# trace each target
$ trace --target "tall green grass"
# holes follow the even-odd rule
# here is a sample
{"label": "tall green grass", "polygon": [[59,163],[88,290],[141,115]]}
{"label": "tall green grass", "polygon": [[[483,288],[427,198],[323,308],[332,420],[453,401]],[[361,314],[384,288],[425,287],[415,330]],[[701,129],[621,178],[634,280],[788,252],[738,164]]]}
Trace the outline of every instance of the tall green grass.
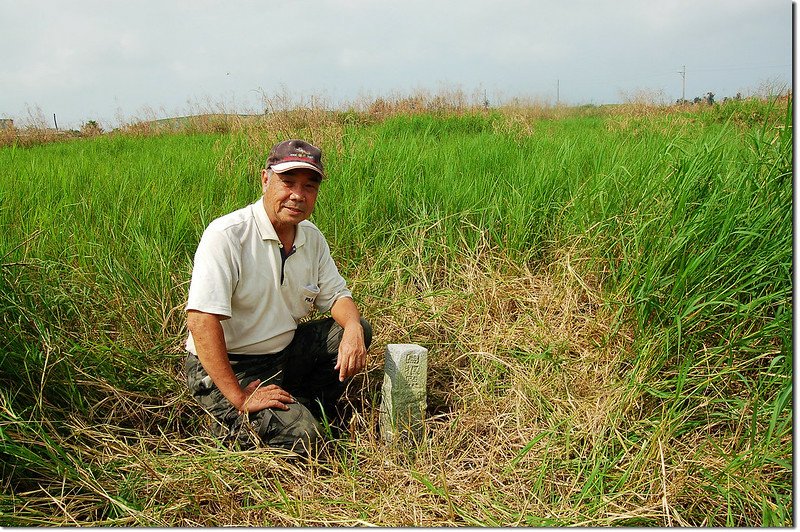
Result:
{"label": "tall green grass", "polygon": [[[116,135],[29,147],[0,148],[0,458],[0,524],[209,525],[231,524],[538,525],[786,526],[792,523],[792,106],[750,101],[672,113],[594,112],[531,120],[500,112],[400,115],[381,121],[345,121],[327,130],[311,120],[285,133],[322,143],[329,171],[313,219],[328,237],[337,261],[377,332],[369,369],[348,394],[357,406],[349,438],[333,442],[327,460],[299,466],[273,454],[228,452],[201,436],[201,416],[182,385],[183,306],[196,242],[210,219],[254,201],[260,192],[258,169],[276,134],[253,127],[224,134]],[[412,455],[383,447],[374,435],[383,345],[411,341],[431,348],[429,439]]]}

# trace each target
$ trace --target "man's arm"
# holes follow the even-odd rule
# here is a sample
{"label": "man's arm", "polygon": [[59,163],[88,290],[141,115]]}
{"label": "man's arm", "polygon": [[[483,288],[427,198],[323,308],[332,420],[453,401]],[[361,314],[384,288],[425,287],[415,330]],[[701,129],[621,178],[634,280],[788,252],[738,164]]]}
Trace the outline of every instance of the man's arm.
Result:
{"label": "man's arm", "polygon": [[288,409],[286,404],[295,402],[290,394],[276,385],[269,385],[265,387],[259,387],[260,379],[250,383],[246,388],[242,388],[230,364],[227,353],[223,329],[220,322],[221,317],[216,315],[193,310],[188,310],[187,325],[193,337],[196,353],[202,365],[217,387],[229,402],[241,412],[255,412],[268,408]]}
{"label": "man's arm", "polygon": [[367,351],[365,344],[364,333],[360,318],[360,314],[353,300],[349,297],[342,297],[336,301],[331,309],[331,316],[344,330],[338,353],[337,363],[335,369],[339,369],[339,380],[343,382],[346,378],[351,377],[365,368]]}

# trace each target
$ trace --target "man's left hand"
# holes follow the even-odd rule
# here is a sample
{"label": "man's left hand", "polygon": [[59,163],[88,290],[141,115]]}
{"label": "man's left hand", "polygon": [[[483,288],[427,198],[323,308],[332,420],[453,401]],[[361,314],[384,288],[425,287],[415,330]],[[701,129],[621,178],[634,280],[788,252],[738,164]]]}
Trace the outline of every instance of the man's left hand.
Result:
{"label": "man's left hand", "polygon": [[335,369],[339,370],[339,379],[341,383],[347,378],[351,377],[365,368],[367,351],[365,345],[363,328],[358,320],[352,325],[347,326],[343,331],[342,339],[339,346],[337,361]]}

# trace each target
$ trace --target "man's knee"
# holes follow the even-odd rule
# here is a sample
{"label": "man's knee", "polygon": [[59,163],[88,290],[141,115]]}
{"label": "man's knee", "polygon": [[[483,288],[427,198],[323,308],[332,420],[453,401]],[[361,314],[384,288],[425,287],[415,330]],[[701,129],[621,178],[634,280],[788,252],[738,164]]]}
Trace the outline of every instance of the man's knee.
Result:
{"label": "man's knee", "polygon": [[[327,352],[331,354],[336,354],[342,339],[343,333],[343,328],[331,318],[329,318],[331,325],[328,333],[327,342]],[[369,348],[372,340],[372,326],[367,320],[361,317],[360,320],[364,333],[365,348]]]}
{"label": "man's knee", "polygon": [[309,452],[319,444],[322,438],[320,425],[308,409],[300,403],[293,403],[288,405],[288,410],[268,409],[263,411],[257,430],[259,436],[266,445],[284,448],[298,452]]}
{"label": "man's knee", "polygon": [[368,349],[372,340],[372,326],[365,318],[361,317],[360,322],[364,331],[364,335],[365,345]]}

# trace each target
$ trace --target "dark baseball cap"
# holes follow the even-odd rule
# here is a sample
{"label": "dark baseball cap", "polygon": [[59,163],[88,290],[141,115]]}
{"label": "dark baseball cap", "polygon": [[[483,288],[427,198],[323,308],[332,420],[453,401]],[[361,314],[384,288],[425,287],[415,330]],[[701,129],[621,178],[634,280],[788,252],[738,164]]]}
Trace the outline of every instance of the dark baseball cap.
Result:
{"label": "dark baseball cap", "polygon": [[266,167],[271,168],[274,172],[279,173],[298,168],[306,168],[317,172],[321,178],[325,177],[322,161],[322,154],[320,149],[302,140],[293,139],[281,142],[275,145],[270,152],[267,160]]}

